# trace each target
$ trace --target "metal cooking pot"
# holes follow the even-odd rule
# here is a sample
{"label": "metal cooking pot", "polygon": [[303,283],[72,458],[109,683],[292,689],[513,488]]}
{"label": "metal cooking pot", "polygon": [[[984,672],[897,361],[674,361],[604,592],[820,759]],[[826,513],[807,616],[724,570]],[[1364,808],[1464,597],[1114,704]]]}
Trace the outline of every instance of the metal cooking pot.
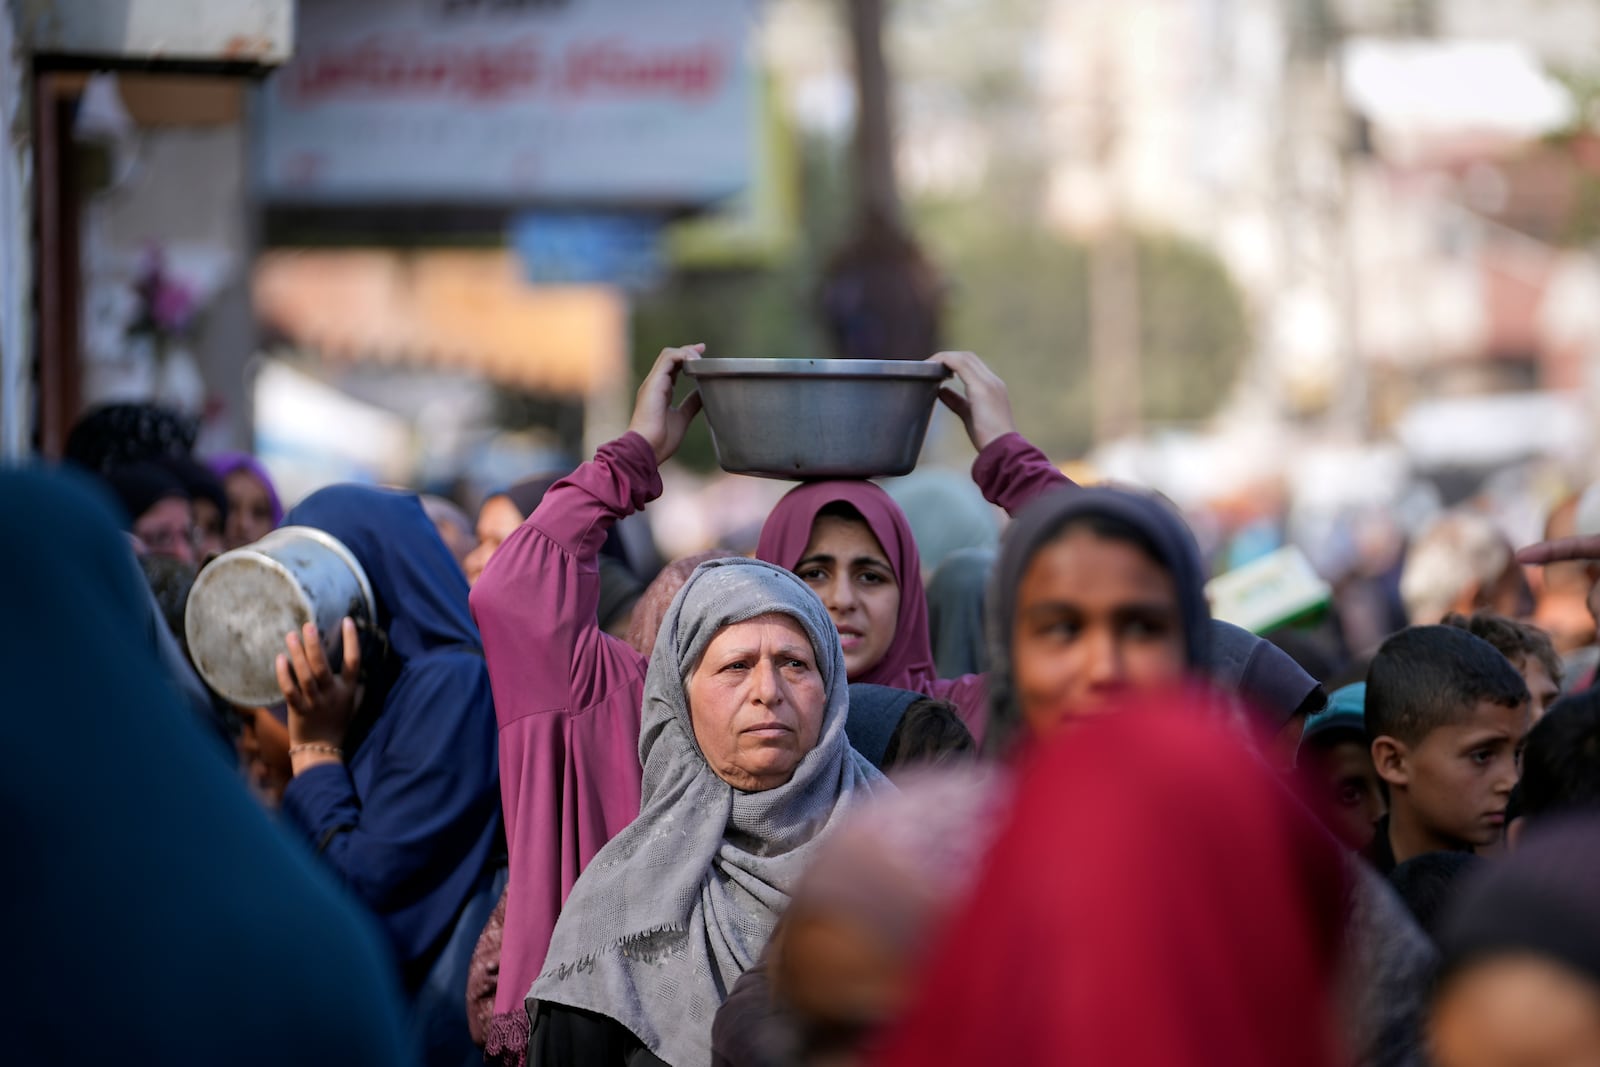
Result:
{"label": "metal cooking pot", "polygon": [[915,469],[941,382],[951,373],[943,365],[918,361],[823,359],[698,359],[684,364],[699,389],[721,467],[731,473],[790,479],[858,478],[901,475]]}
{"label": "metal cooking pot", "polygon": [[285,650],[285,636],[308,622],[315,622],[330,662],[336,666],[342,661],[341,619],[347,615],[363,626],[377,625],[376,603],[371,585],[358,561],[345,545],[322,530],[301,526],[280,527],[253,544],[224,553],[201,571],[186,602],[185,629],[192,660],[205,682],[226,700],[241,706],[268,706],[283,700],[275,675],[275,658]]}

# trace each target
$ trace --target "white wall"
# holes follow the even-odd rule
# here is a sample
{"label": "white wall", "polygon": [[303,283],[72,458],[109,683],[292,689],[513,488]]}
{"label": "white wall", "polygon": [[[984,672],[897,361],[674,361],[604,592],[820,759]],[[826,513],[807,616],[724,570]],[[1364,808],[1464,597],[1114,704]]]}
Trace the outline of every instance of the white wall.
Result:
{"label": "white wall", "polygon": [[0,462],[19,460],[26,452],[31,434],[31,324],[30,291],[31,177],[32,159],[26,85],[26,58],[15,34],[10,4],[0,5]]}

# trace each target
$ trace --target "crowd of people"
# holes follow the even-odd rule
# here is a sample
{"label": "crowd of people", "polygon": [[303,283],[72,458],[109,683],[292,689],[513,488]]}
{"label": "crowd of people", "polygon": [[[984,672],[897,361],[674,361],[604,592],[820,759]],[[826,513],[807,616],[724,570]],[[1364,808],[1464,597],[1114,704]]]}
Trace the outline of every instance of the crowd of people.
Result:
{"label": "crowd of people", "polygon": [[[0,472],[8,604],[3,656],[22,693],[8,803],[24,875],[8,880],[12,1028],[29,1063],[112,1055],[144,1061],[775,1067],[859,1063],[1075,1063],[1537,1066],[1600,1062],[1600,690],[1592,689],[1596,621],[1552,635],[1534,624],[1546,595],[1600,589],[1600,530],[1570,529],[1518,555],[1490,521],[1465,510],[1446,515],[1410,544],[1402,568],[1357,592],[1370,607],[1258,635],[1213,618],[1205,589],[1212,568],[1180,510],[1153,491],[1075,484],[1015,429],[1005,384],[970,352],[935,354],[961,384],[940,394],[972,439],[975,490],[1012,518],[996,544],[941,544],[873,481],[802,482],[771,510],[750,557],[719,548],[659,566],[640,521],[700,404],[673,399],[695,346],[665,350],[640,387],[629,430],[570,472],[540,472],[483,500],[475,521],[450,502],[399,490],[332,485],[285,509],[265,468],[246,455],[195,457],[193,425],[155,406],[122,404],[89,413],[72,432],[61,468]],[[346,547],[370,581],[375,619],[285,633],[273,666],[281,703],[236,707],[205,686],[187,645],[187,594],[204,566],[282,526],[313,527]]]}

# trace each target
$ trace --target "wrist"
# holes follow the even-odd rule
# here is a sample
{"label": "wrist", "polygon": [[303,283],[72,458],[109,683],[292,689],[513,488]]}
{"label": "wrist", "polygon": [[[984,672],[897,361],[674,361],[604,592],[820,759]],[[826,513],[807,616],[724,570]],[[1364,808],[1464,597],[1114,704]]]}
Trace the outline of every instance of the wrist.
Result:
{"label": "wrist", "polygon": [[304,742],[290,745],[289,756],[293,774],[297,776],[314,767],[326,764],[343,764],[343,751],[336,745],[317,742]]}

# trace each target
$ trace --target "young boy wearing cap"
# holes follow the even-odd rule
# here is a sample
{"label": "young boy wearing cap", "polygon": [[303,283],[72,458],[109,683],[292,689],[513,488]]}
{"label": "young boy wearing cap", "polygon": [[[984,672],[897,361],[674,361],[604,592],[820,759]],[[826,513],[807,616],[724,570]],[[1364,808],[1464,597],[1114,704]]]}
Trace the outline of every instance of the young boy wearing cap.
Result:
{"label": "young boy wearing cap", "polygon": [[1312,794],[1314,807],[1330,831],[1347,847],[1356,852],[1364,851],[1374,839],[1377,822],[1388,810],[1381,782],[1374,765],[1364,719],[1366,683],[1357,683],[1334,691],[1326,707],[1307,718],[1296,756],[1296,767]]}
{"label": "young boy wearing cap", "polygon": [[1453,626],[1419,626],[1400,631],[1383,643],[1369,670],[1364,714],[1374,766],[1389,790],[1389,809],[1365,855],[1386,877],[1397,864],[1429,851],[1466,851],[1495,844],[1502,836],[1508,798],[1517,781],[1521,746],[1531,723],[1528,686],[1506,658],[1485,641]]}

